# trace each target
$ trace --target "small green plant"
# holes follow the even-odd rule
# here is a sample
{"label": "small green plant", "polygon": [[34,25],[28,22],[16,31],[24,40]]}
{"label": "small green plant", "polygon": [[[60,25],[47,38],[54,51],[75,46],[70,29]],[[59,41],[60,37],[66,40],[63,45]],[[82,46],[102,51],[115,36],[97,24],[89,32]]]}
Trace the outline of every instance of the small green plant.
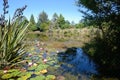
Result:
{"label": "small green plant", "polygon": [[9,20],[7,20],[6,21],[5,16],[8,12],[7,9],[9,6],[8,7],[8,2],[7,0],[3,0],[4,4],[2,5],[4,6],[3,10],[4,10],[3,14],[1,14],[0,19],[0,68],[2,68],[6,66],[13,65],[15,65],[13,64],[18,62],[18,61],[22,56],[25,52],[24,47],[26,46],[21,42],[23,42],[25,35],[25,33],[29,25],[28,21],[25,19],[26,18],[22,16],[23,12],[26,7],[26,6],[22,8],[18,8],[15,12],[14,16],[13,17],[11,21],[9,17]]}

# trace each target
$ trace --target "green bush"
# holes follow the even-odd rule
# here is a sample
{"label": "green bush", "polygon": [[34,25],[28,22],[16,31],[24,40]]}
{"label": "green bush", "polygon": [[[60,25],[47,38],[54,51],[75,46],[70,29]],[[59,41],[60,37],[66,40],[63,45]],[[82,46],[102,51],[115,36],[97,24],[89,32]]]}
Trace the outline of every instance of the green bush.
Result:
{"label": "green bush", "polygon": [[5,20],[5,14],[9,13],[8,12],[7,10],[8,6],[7,8],[8,4],[8,1],[5,1],[3,0],[4,4],[3,6],[4,8],[4,14],[1,14],[0,19],[0,68],[10,65],[12,66],[13,64],[18,62],[18,60],[21,61],[19,60],[25,52],[24,47],[26,46],[21,42],[24,40],[25,34],[26,31],[29,25],[29,24],[25,17],[23,17],[23,14],[22,16],[24,10],[26,7],[26,6],[22,8],[18,8],[15,12],[14,16],[13,16],[12,20],[8,19],[10,20]]}
{"label": "green bush", "polygon": [[9,19],[9,24],[7,25],[5,25],[5,27],[0,26],[0,66],[2,67],[4,65],[9,65],[14,62],[15,64],[19,58],[20,59],[25,52],[24,50],[24,46],[22,42],[25,36],[25,31],[26,33],[27,27],[30,25],[25,21],[27,20],[22,20],[24,21],[20,22],[21,18],[18,18],[17,20],[11,23],[10,24],[10,20]]}

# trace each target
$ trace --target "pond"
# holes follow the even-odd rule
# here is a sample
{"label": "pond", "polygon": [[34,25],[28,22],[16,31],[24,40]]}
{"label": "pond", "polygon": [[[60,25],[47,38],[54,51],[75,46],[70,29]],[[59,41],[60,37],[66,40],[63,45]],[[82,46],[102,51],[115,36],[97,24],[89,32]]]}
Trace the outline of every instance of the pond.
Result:
{"label": "pond", "polygon": [[24,42],[27,46],[26,49],[27,53],[23,55],[23,62],[22,60],[20,64],[13,66],[13,68],[11,69],[5,68],[4,70],[0,70],[0,80],[90,80],[94,75],[98,75],[99,74],[97,70],[96,71],[97,65],[92,61],[94,60],[90,59],[88,55],[84,53],[84,51],[80,48],[83,44],[83,43],[80,38],[76,40],[76,36],[70,36],[74,38],[70,38],[65,36],[61,37],[61,38],[57,36],[58,37],[52,36],[53,37],[43,34],[45,35],[39,34],[29,34]]}
{"label": "pond", "polygon": [[[98,74],[97,69],[96,71],[97,65],[90,59],[89,58],[84,52],[83,54],[83,50],[80,48],[71,48],[67,49],[65,52],[61,52],[57,53],[57,57],[58,63],[56,63],[56,65],[60,65],[60,67],[56,70],[53,72],[49,70],[49,71],[55,75],[59,75],[66,76],[64,77],[68,79],[67,80],[73,80],[73,79],[72,78],[74,77],[75,79],[74,80],[82,80],[86,79],[85,80],[89,79],[88,80],[92,77],[90,76],[96,75]],[[71,77],[69,76],[73,76]]]}
{"label": "pond", "polygon": [[[48,69],[48,71],[46,75],[52,74],[53,75],[57,76],[59,79],[56,80],[61,80],[65,78],[67,80],[82,80],[84,79],[89,80],[93,75],[97,75],[98,74],[97,69],[96,71],[97,66],[83,51],[79,46],[81,46],[81,43],[80,45],[79,40],[71,40],[68,38],[66,39],[65,37],[65,40],[61,40],[61,38],[50,37],[45,35],[38,36],[41,34],[36,34],[38,35],[31,35],[35,38],[32,38],[32,41],[35,43],[39,42],[40,40],[42,45],[43,43],[44,45],[40,46],[45,49],[43,51],[44,54],[45,50],[48,50],[49,54],[47,54],[48,58],[50,58],[50,60],[48,60],[46,64],[47,64],[50,66],[46,69]],[[37,53],[39,53],[43,50],[39,50],[40,47],[39,47],[34,46],[36,54]],[[38,60],[38,56],[34,56],[33,59],[34,61],[36,57],[37,61]],[[57,42],[57,44],[51,46],[51,44],[55,44],[53,43]],[[60,47],[57,46],[61,44],[62,41],[62,46],[58,46]],[[63,48],[64,46],[68,46],[64,49]],[[68,45],[69,44],[71,45]]]}

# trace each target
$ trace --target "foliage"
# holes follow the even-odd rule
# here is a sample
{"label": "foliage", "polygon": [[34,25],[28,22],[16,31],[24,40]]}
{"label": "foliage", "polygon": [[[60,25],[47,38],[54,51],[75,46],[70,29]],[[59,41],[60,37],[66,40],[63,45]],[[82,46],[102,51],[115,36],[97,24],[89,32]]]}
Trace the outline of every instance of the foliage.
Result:
{"label": "foliage", "polygon": [[2,70],[0,70],[0,75],[3,75],[4,73],[4,71]]}
{"label": "foliage", "polygon": [[58,29],[58,21],[57,23],[58,18],[58,14],[56,13],[54,13],[53,16],[51,23],[52,23],[51,27],[55,29]]}
{"label": "foliage", "polygon": [[65,23],[65,25],[64,23],[62,29],[70,28],[70,22],[66,20]]}
{"label": "foliage", "polygon": [[35,21],[33,14],[32,13],[30,20],[31,24],[34,25],[36,24]]}
{"label": "foliage", "polygon": [[8,79],[12,77],[12,75],[10,74],[4,74],[2,77],[2,79]]}
{"label": "foliage", "polygon": [[22,76],[19,78],[17,79],[20,80],[26,80],[31,77],[31,73],[27,73],[26,75]]}
{"label": "foliage", "polygon": [[[86,0],[77,0],[77,3],[79,7],[82,7],[86,9],[82,10],[81,8],[80,13],[81,11],[84,15],[84,18],[89,20],[92,25],[95,25],[101,29],[102,33],[103,34],[99,36],[99,35],[92,41],[90,41],[92,42],[88,44],[87,43],[85,47],[89,47],[88,49],[87,52],[91,54],[92,54],[93,59],[103,68],[98,67],[102,70],[99,70],[104,73],[102,74],[108,74],[110,76],[119,77],[120,63],[119,58],[120,60],[120,36],[119,38],[120,32],[120,1],[118,0],[90,0],[92,1]],[[92,48],[92,50],[89,49],[91,46]]]}
{"label": "foliage", "polygon": [[[5,19],[5,14],[3,14],[4,16],[3,16],[4,18],[2,19],[2,16],[0,22],[1,22],[0,29],[0,67],[2,67],[13,64],[13,63],[17,63],[18,61],[22,56],[25,52],[24,47],[26,46],[22,44],[23,39],[24,40],[26,29],[27,31],[27,28],[29,25],[25,18],[22,16],[22,12],[20,11],[23,11],[26,7],[26,6],[22,8],[20,8],[16,10],[12,20],[12,22],[9,18],[8,23],[7,23]],[[3,11],[6,11],[7,7],[6,9]],[[5,4],[9,3],[7,2],[8,3],[3,3]]]}
{"label": "foliage", "polygon": [[38,19],[40,22],[41,23],[49,22],[48,21],[48,17],[47,13],[43,11],[43,12],[40,13],[38,17]]}
{"label": "foliage", "polygon": [[26,80],[31,77],[31,75],[34,73],[30,72],[23,72],[17,69],[13,69],[9,70],[5,73],[1,75],[2,77],[0,79],[8,79],[12,78],[16,80]]}
{"label": "foliage", "polygon": [[65,24],[65,21],[63,16],[62,15],[61,13],[60,16],[58,18],[57,22],[60,28],[63,29],[64,29],[63,25]]}
{"label": "foliage", "polygon": [[61,28],[62,29],[69,28],[70,27],[70,23],[67,19],[66,21],[61,13],[59,17],[56,12],[55,14],[54,12],[52,20],[52,26],[51,24],[52,28],[57,29]]}
{"label": "foliage", "polygon": [[120,29],[118,28],[120,24],[119,18],[120,16],[120,9],[119,5],[120,1],[116,0],[111,0],[113,1],[109,0],[104,0],[100,1],[102,0],[96,0],[98,1],[94,0],[89,1],[87,0],[77,0],[77,5],[80,7],[86,8],[83,10],[84,9],[80,9],[80,13],[81,11],[84,15],[85,20],[89,20],[89,22],[96,25],[101,29],[103,30],[103,25],[102,27],[103,22],[107,23],[111,26],[105,26],[110,30],[109,32],[112,30]]}
{"label": "foliage", "polygon": [[29,70],[34,70],[38,67],[34,66],[32,66],[27,69]]}
{"label": "foliage", "polygon": [[36,31],[38,29],[36,25],[30,25],[29,30]]}
{"label": "foliage", "polygon": [[[1,34],[0,37],[1,37],[0,42],[1,43],[0,46],[1,46],[0,49],[1,56],[0,57],[0,62],[2,66],[3,64],[5,65],[9,64],[8,65],[14,62],[16,63],[17,60],[20,59],[25,52],[24,49],[24,45],[22,44],[23,38],[26,36],[24,35],[26,30],[28,26],[28,24],[26,24],[26,21],[20,22],[20,24],[18,23],[20,20],[21,19],[17,19],[16,21],[11,24],[9,24],[6,26],[2,28],[1,26],[0,31],[1,31],[0,34]],[[2,31],[4,28],[4,32]]]}
{"label": "foliage", "polygon": [[84,24],[83,23],[79,23],[74,26],[77,28],[83,28],[84,26]]}
{"label": "foliage", "polygon": [[47,75],[46,80],[55,80],[56,77],[53,75]]}
{"label": "foliage", "polygon": [[45,22],[47,23],[41,23],[40,25],[40,29],[41,31],[45,31],[49,29],[49,22]]}
{"label": "foliage", "polygon": [[58,17],[57,13],[54,13],[53,16],[52,21],[55,22],[57,21]]}
{"label": "foliage", "polygon": [[47,68],[49,66],[47,64],[43,65],[44,64],[42,64],[38,65],[38,67],[34,70],[37,71],[41,71]]}
{"label": "foliage", "polygon": [[31,80],[45,80],[45,76],[43,75],[39,75],[41,76],[37,76],[34,78],[29,79]]}
{"label": "foliage", "polygon": [[4,73],[1,78],[4,79],[9,79],[13,77],[17,77],[21,72],[19,70],[15,69],[10,69],[12,70],[8,70],[7,73]]}
{"label": "foliage", "polygon": [[30,20],[31,25],[30,25],[29,29],[33,31],[36,30],[37,30],[36,24],[35,21],[33,14],[32,13]]}
{"label": "foliage", "polygon": [[45,31],[49,29],[49,22],[47,13],[43,11],[43,12],[40,13],[38,19],[37,26],[40,31]]}

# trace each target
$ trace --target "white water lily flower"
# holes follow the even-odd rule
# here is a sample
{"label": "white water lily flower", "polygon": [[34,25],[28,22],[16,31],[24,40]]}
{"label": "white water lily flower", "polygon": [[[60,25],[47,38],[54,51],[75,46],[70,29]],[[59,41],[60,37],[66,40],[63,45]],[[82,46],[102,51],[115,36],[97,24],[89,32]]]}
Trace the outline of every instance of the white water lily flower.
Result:
{"label": "white water lily flower", "polygon": [[6,73],[9,71],[7,70],[2,71],[5,73]]}
{"label": "white water lily flower", "polygon": [[59,53],[58,49],[56,52]]}
{"label": "white water lily flower", "polygon": [[35,64],[34,62],[33,66],[37,66],[36,62]]}
{"label": "white water lily flower", "polygon": [[29,61],[28,66],[32,66],[33,64],[34,63],[30,62]]}

